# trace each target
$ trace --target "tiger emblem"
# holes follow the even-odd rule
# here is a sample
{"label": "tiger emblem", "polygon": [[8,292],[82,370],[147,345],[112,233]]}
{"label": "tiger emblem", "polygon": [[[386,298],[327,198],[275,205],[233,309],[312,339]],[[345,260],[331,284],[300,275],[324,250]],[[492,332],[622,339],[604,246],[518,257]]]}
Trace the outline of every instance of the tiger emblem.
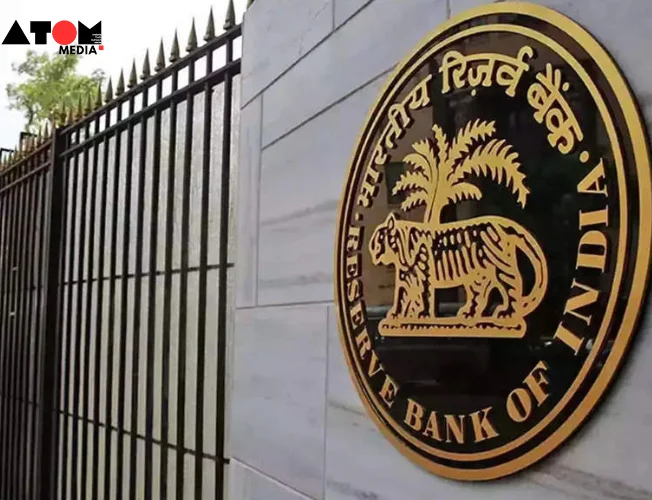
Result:
{"label": "tiger emblem", "polygon": [[[485,216],[449,223],[442,223],[434,227],[426,224],[400,220],[391,212],[384,222],[376,228],[369,242],[369,250],[373,265],[395,266],[395,285],[393,306],[380,326],[381,332],[390,328],[427,329],[444,325],[450,328],[480,327],[516,330],[522,336],[525,332],[525,317],[538,307],[545,295],[548,280],[546,259],[541,247],[527,230],[515,222],[499,216]],[[466,295],[466,301],[454,318],[436,318],[435,289],[463,287]],[[517,258],[517,250],[525,255],[534,271],[534,284],[526,294]],[[498,291],[501,302],[489,315],[486,310],[492,290]]]}

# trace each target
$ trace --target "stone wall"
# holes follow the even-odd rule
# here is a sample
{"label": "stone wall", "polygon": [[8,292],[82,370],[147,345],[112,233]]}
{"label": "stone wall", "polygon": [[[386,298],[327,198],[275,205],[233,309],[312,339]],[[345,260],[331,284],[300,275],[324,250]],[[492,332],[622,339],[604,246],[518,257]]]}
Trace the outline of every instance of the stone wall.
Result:
{"label": "stone wall", "polygon": [[[382,437],[366,414],[352,384],[339,345],[333,302],[333,259],[336,211],[352,149],[365,118],[390,70],[427,34],[452,15],[485,2],[470,0],[257,0],[245,15],[238,201],[236,310],[230,367],[230,419],[227,446],[230,459],[228,500],[361,499],[367,500],[498,499],[652,499],[652,369],[652,318],[648,315],[628,363],[607,402],[575,439],[550,459],[514,477],[485,484],[458,483],[436,477],[409,462]],[[623,69],[651,125],[652,112],[652,66],[649,57],[652,4],[650,0],[547,0],[539,2],[569,15],[599,39]]]}

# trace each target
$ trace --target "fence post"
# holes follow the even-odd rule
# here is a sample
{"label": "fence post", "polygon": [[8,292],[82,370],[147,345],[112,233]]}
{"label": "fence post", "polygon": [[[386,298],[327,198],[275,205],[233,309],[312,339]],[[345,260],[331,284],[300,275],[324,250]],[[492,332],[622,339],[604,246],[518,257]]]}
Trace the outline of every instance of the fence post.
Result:
{"label": "fence post", "polygon": [[62,249],[62,240],[61,227],[63,207],[63,165],[61,161],[62,139],[61,129],[53,127],[49,166],[49,186],[45,208],[49,217],[46,232],[45,260],[44,267],[46,271],[45,284],[43,291],[43,313],[40,328],[43,342],[40,363],[42,368],[39,404],[41,411],[39,467],[37,478],[37,499],[50,500],[55,497],[56,471],[56,461],[55,456],[57,448],[55,427],[57,406],[58,382],[59,376],[56,356],[59,337],[58,327],[61,308],[59,301],[59,272]]}

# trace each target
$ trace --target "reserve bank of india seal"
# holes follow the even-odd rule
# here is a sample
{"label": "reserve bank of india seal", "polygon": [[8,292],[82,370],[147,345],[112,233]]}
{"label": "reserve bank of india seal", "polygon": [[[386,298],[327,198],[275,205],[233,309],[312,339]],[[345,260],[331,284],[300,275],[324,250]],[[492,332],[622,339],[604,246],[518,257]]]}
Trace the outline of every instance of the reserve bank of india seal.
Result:
{"label": "reserve bank of india seal", "polygon": [[611,382],[634,333],[644,299],[650,259],[652,191],[647,136],[629,88],[611,58],[587,32],[566,17],[545,8],[519,2],[497,4],[472,10],[445,24],[397,68],[369,116],[355,150],[342,197],[336,242],[336,298],[342,344],[354,383],[372,418],[391,442],[408,457],[433,472],[456,479],[483,480],[509,475],[541,459],[565,441],[590,414]]}

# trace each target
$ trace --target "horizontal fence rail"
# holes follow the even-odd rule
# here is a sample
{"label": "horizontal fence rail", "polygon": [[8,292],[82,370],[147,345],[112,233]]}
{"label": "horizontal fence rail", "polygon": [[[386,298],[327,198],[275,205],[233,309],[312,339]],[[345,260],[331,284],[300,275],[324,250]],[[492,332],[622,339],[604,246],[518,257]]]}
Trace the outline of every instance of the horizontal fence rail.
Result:
{"label": "horizontal fence rail", "polygon": [[27,151],[14,151],[12,164],[0,173],[0,498],[54,500],[119,499],[219,499],[223,498],[226,333],[234,257],[229,237],[233,223],[233,184],[238,126],[240,59],[235,57],[242,29],[227,20],[226,31],[199,47],[189,42],[189,55],[179,59],[176,37],[168,67],[159,59],[152,77],[147,58],[141,83],[137,83],[134,68],[125,89],[123,74],[114,93],[109,82],[104,106],[78,111],[44,137],[27,140]]}

